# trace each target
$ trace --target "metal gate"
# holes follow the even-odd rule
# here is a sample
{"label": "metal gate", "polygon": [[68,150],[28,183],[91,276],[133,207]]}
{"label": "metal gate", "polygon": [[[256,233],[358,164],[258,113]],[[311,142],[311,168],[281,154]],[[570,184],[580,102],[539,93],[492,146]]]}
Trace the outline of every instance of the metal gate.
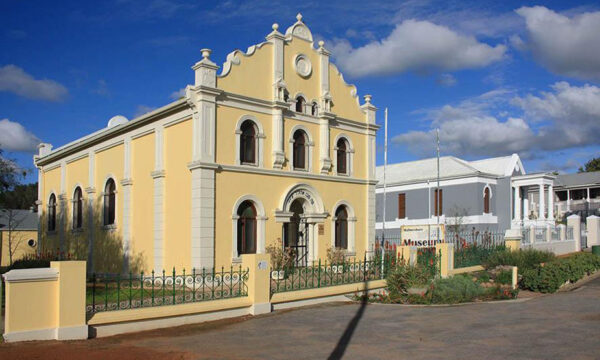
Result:
{"label": "metal gate", "polygon": [[308,246],[309,242],[309,228],[305,218],[296,219],[292,218],[292,221],[286,224],[284,228],[284,247],[292,249],[295,257],[294,265],[297,267],[306,267],[308,263],[308,254],[309,250]]}
{"label": "metal gate", "polygon": [[581,225],[580,230],[581,228],[580,238],[580,242],[581,248],[582,250],[586,248],[587,248],[587,226],[585,222],[582,222]]}

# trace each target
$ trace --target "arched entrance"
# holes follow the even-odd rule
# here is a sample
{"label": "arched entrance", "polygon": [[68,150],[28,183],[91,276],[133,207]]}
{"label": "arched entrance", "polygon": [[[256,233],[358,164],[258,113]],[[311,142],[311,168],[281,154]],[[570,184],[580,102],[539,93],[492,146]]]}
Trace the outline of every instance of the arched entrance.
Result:
{"label": "arched entrance", "polygon": [[292,214],[289,221],[284,224],[284,232],[283,237],[284,247],[293,250],[295,257],[295,266],[306,266],[308,261],[309,249],[309,228],[304,209],[304,201],[301,199],[295,199],[290,206],[290,211]]}
{"label": "arched entrance", "polygon": [[290,188],[282,198],[279,209],[275,211],[276,222],[282,223],[282,247],[293,250],[295,257],[295,266],[306,266],[318,258],[318,234],[317,223],[323,223],[328,214],[324,211],[322,201],[316,190],[311,186],[304,184],[299,184]]}

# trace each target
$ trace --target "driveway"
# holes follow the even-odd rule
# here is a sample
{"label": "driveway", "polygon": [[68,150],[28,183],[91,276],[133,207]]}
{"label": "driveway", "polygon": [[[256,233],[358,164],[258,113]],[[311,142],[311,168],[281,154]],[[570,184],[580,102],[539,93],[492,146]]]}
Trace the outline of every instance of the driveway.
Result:
{"label": "driveway", "polygon": [[263,316],[208,323],[93,340],[64,343],[54,342],[0,345],[0,358],[49,359],[238,359],[470,359],[600,359],[600,279],[596,279],[575,291],[534,298],[527,301],[473,304],[445,307],[412,307],[393,305],[373,304],[363,307],[359,304],[329,304],[273,313]]}

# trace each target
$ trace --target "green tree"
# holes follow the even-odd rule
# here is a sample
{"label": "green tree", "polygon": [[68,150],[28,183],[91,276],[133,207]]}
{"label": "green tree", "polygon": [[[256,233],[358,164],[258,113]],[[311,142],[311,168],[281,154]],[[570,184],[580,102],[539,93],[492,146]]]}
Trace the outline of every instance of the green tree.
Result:
{"label": "green tree", "polygon": [[585,172],[589,172],[600,171],[600,157],[590,159],[588,162],[586,162],[584,166],[579,168],[578,172],[580,173]]}
{"label": "green tree", "polygon": [[0,192],[0,208],[11,209],[29,209],[33,206],[35,206],[35,202],[37,199],[37,188],[38,184],[37,183],[14,185],[12,190]]}
{"label": "green tree", "polygon": [[0,147],[0,194],[12,189],[16,185],[19,183],[19,179],[25,175],[25,171],[21,170],[15,163],[14,161],[3,156],[3,151]]}

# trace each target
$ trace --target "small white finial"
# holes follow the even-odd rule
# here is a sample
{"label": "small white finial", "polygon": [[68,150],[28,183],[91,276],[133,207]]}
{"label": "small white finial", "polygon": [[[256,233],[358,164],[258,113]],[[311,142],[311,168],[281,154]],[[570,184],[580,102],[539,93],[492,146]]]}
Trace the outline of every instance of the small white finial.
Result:
{"label": "small white finial", "polygon": [[365,94],[364,99],[367,104],[370,104],[371,103],[372,95],[366,95]]}
{"label": "small white finial", "polygon": [[201,52],[204,59],[208,59],[212,51],[210,50],[212,49],[205,48],[200,50],[202,51]]}
{"label": "small white finial", "polygon": [[301,13],[298,13],[296,17],[298,22],[302,21],[302,17],[303,18]]}
{"label": "small white finial", "polygon": [[318,43],[318,44],[321,49],[324,45],[324,41],[322,40],[321,39]]}
{"label": "small white finial", "polygon": [[276,23],[275,22],[272,26],[272,29],[275,31],[277,31],[279,27],[280,26]]}

